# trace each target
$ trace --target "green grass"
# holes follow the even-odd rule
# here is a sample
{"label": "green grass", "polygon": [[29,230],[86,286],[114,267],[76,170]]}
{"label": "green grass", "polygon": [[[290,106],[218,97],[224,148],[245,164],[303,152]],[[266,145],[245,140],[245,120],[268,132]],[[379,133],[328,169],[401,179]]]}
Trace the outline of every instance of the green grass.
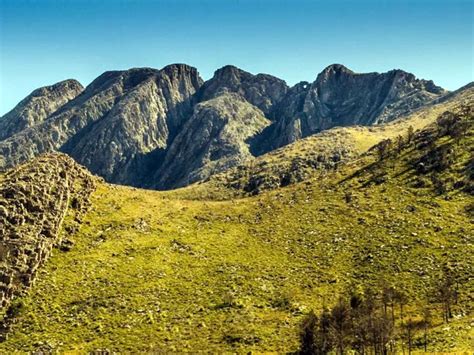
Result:
{"label": "green grass", "polygon": [[[408,115],[387,124],[367,127],[363,126],[338,127],[307,137],[258,157],[242,166],[230,169],[220,174],[211,177],[210,182],[204,187],[189,189],[183,189],[179,194],[192,198],[201,197],[213,199],[223,199],[223,193],[211,187],[233,185],[246,186],[250,180],[266,181],[259,186],[259,190],[265,190],[280,187],[281,177],[290,176],[293,183],[307,179],[315,174],[315,170],[321,170],[321,167],[330,167],[336,164],[351,162],[376,144],[385,139],[395,139],[401,135],[406,135],[410,127],[416,130],[420,130],[435,122],[439,115],[446,111],[453,111],[463,104],[468,104],[474,101],[474,88],[469,88],[458,93],[448,100],[438,104],[424,107]],[[243,191],[228,191],[227,198],[229,194],[237,195]],[[334,156],[341,160],[336,163],[333,160]]]}
{"label": "green grass", "polygon": [[[208,185],[198,185],[172,192],[157,192],[100,184],[93,196],[93,209],[87,214],[79,231],[68,238],[76,242],[69,252],[55,251],[28,294],[16,301],[18,315],[6,341],[0,344],[0,352],[44,350],[84,352],[101,349],[125,352],[135,351],[291,352],[299,350],[299,332],[301,321],[310,310],[319,311],[334,304],[340,295],[367,287],[378,289],[391,284],[409,296],[404,317],[418,318],[426,304],[433,310],[433,323],[429,333],[429,351],[471,351],[472,329],[471,323],[474,288],[472,277],[472,219],[465,210],[471,199],[458,189],[438,196],[431,187],[412,188],[417,175],[411,165],[422,152],[411,146],[378,165],[370,155],[335,172],[316,175],[308,181],[252,197],[217,201],[201,199]],[[432,300],[434,289],[442,276],[442,265],[454,265],[459,277],[459,301],[454,307],[455,320],[448,325],[443,324],[440,305]],[[441,174],[461,180],[473,141],[472,132],[453,148],[457,163]],[[369,184],[373,177],[384,173],[385,183]],[[436,146],[455,143],[445,136],[436,141]],[[352,201],[346,202],[347,191],[352,192]],[[414,342],[422,351],[422,341]]]}

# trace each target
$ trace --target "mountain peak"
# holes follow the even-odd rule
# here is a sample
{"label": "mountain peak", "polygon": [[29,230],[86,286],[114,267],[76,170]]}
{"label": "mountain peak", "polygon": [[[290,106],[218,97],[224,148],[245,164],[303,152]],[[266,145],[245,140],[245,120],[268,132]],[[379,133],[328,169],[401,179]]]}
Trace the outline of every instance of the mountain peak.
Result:
{"label": "mountain peak", "polygon": [[232,92],[240,95],[253,105],[261,109],[264,113],[268,114],[273,104],[282,99],[288,88],[284,81],[271,75],[263,74],[259,74],[255,75],[245,71],[233,65],[227,65],[215,71],[214,76],[204,84],[200,91],[200,100],[204,101],[215,97],[226,92]]}
{"label": "mountain peak", "polygon": [[21,101],[18,105],[0,119],[0,141],[6,139],[18,132],[43,122],[46,118],[68,102],[78,96],[84,89],[82,85],[75,79],[67,79],[51,85],[42,87],[35,90]]}
{"label": "mountain peak", "polygon": [[55,92],[62,93],[71,90],[81,92],[84,88],[80,82],[74,79],[67,79],[56,83],[52,85],[44,86],[34,90],[28,97],[37,97],[45,95],[47,93]]}
{"label": "mountain peak", "polygon": [[231,65],[227,65],[219,69],[214,72],[214,78],[220,81],[229,81],[227,80],[235,81],[239,81],[242,76],[246,77],[250,77],[253,75],[235,66]]}
{"label": "mountain peak", "polygon": [[182,63],[173,63],[175,64],[171,64],[164,67],[159,71],[162,71],[168,73],[179,73],[177,74],[186,73],[193,73],[197,75],[198,71],[196,68],[186,64]]}
{"label": "mountain peak", "polygon": [[[268,74],[254,74],[229,64],[215,71],[214,77],[203,83],[196,68],[182,63],[174,63],[160,69],[140,68],[106,72],[97,78],[84,91],[77,81],[71,79],[52,85],[58,90],[39,89],[36,93],[41,95],[21,103],[16,111],[0,121],[0,166],[11,166],[44,152],[58,150],[66,153],[109,181],[146,187],[157,175],[178,171],[178,164],[170,170],[164,166],[178,156],[187,156],[180,164],[183,172],[187,163],[203,152],[199,150],[215,139],[221,142],[228,138],[225,134],[242,137],[239,131],[227,130],[220,136],[221,122],[240,123],[240,128],[247,129],[247,118],[261,116],[271,121],[271,125],[251,134],[252,138],[247,147],[246,139],[239,141],[237,149],[231,149],[236,155],[229,160],[217,151],[221,148],[215,145],[192,171],[199,171],[209,158],[217,166],[225,161],[235,163],[246,154],[260,154],[334,126],[371,125],[390,121],[423,106],[444,95],[444,91],[429,81],[417,79],[412,75],[398,69],[387,73],[356,73],[341,64],[332,64],[325,68],[312,83],[301,82],[290,89],[283,80]],[[183,135],[183,129],[188,133],[182,147],[176,140]],[[198,124],[189,123],[195,112],[199,112]],[[169,186],[174,186],[170,176]],[[61,90],[72,87],[77,90]]]}
{"label": "mountain peak", "polygon": [[344,65],[335,63],[328,66],[321,72],[324,73],[331,74],[338,73],[343,73],[354,74],[354,72],[345,66]]}

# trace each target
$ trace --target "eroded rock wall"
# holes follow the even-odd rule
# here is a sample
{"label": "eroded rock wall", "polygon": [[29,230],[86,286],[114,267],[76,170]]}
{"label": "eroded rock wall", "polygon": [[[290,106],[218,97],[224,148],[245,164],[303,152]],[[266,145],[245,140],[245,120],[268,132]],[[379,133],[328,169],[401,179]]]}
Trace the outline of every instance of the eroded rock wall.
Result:
{"label": "eroded rock wall", "polygon": [[89,198],[95,187],[95,179],[90,173],[67,156],[62,154],[45,155],[11,170],[0,176],[0,289],[1,315],[5,312],[11,300],[29,287],[34,280],[37,270],[50,256],[52,248],[61,242],[60,232],[62,224],[66,216],[71,218],[77,224],[90,206]]}

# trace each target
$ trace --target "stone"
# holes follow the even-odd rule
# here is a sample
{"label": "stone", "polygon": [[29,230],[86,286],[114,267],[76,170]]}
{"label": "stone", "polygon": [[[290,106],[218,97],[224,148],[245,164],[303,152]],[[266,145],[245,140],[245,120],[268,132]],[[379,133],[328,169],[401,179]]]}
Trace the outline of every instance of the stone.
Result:
{"label": "stone", "polygon": [[[2,268],[0,272],[0,282],[7,287],[0,288],[0,296],[3,311],[7,308],[12,298],[21,293],[31,285],[36,276],[36,270],[45,263],[51,253],[53,246],[72,247],[72,242],[67,240],[61,243],[60,229],[65,217],[70,215],[80,218],[90,207],[89,197],[95,188],[95,179],[87,170],[80,166],[71,158],[63,154],[56,153],[42,156],[30,162],[26,163],[6,172],[0,181],[0,239],[0,258],[2,262]],[[70,203],[70,199],[76,199],[73,207]],[[26,180],[30,184],[23,184]]]}

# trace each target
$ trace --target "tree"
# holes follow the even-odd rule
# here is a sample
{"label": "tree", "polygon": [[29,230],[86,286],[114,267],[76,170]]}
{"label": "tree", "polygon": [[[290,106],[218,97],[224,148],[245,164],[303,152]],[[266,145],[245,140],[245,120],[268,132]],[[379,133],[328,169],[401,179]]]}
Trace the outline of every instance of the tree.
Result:
{"label": "tree", "polygon": [[388,344],[392,343],[394,324],[384,310],[379,294],[367,289],[363,294],[353,294],[348,301],[344,298],[340,298],[337,303],[332,309],[323,311],[319,318],[310,313],[303,324],[303,329],[301,339],[301,353],[308,354],[326,354],[333,351],[339,354],[345,353],[348,348],[362,354],[372,348],[375,354],[388,354]]}
{"label": "tree", "polygon": [[341,354],[343,354],[346,347],[350,332],[351,334],[350,310],[347,304],[341,298],[333,309],[332,308],[331,315],[331,328],[333,332],[338,351]]}
{"label": "tree", "polygon": [[403,149],[405,145],[405,142],[403,136],[399,135],[396,139],[396,149],[397,153],[400,153]]}
{"label": "tree", "polygon": [[427,334],[428,332],[428,328],[431,324],[431,318],[432,318],[430,309],[427,307],[425,307],[423,311],[423,320],[424,340],[424,352],[427,352],[428,338]]}
{"label": "tree", "polygon": [[389,152],[392,145],[392,143],[391,139],[385,139],[378,143],[375,148],[376,148],[376,151],[380,161],[387,157]]}
{"label": "tree", "polygon": [[399,304],[400,310],[400,320],[403,325],[404,317],[404,305],[406,305],[408,301],[408,297],[407,296],[403,291],[395,289],[393,289],[393,300],[394,302]]}
{"label": "tree", "polygon": [[392,321],[394,324],[395,320],[395,316],[394,307],[396,295],[396,291],[393,286],[389,286],[391,287],[384,287],[382,293],[382,299],[384,307],[384,313],[387,314],[387,308],[390,304]]}
{"label": "tree", "polygon": [[410,125],[408,128],[407,135],[407,142],[408,144],[412,142],[413,141],[415,136],[415,132],[413,126]]}
{"label": "tree", "polygon": [[446,111],[437,118],[438,134],[439,138],[449,134],[450,135],[453,131],[453,129],[460,118],[458,114],[448,111]]}
{"label": "tree", "polygon": [[310,312],[306,317],[303,322],[300,338],[301,344],[300,354],[311,355],[321,355],[328,354],[333,349],[333,345],[330,332],[331,322],[331,314],[325,309],[320,316],[320,318],[317,317],[314,312]]}
{"label": "tree", "polygon": [[412,347],[412,343],[414,332],[416,329],[417,325],[415,321],[414,321],[410,318],[404,325],[404,326],[406,330],[406,334],[408,346],[408,353],[411,354]]}
{"label": "tree", "polygon": [[449,268],[449,266],[444,266],[442,276],[437,288],[437,299],[443,306],[443,319],[447,324],[452,317],[452,306],[457,300],[457,291],[455,288],[455,282],[454,271]]}
{"label": "tree", "polygon": [[301,341],[301,347],[300,354],[309,355],[315,353],[315,332],[317,327],[318,319],[314,312],[312,310],[303,321],[302,329],[300,337]]}
{"label": "tree", "polygon": [[351,191],[346,191],[344,195],[344,198],[345,202],[349,204],[353,199],[353,195]]}

